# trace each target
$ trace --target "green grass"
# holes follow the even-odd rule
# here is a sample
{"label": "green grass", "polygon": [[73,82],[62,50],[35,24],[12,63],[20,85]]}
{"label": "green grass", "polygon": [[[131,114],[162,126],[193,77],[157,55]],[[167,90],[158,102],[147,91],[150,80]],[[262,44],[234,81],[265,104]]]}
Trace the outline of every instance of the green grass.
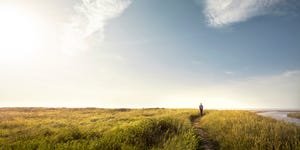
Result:
{"label": "green grass", "polygon": [[279,149],[277,150],[286,149],[291,149],[295,150],[300,149],[300,127],[293,124],[287,123],[281,121],[277,121],[273,119],[260,116],[252,112],[242,111],[212,111],[203,117],[200,123],[201,126],[206,129],[211,137],[219,143],[222,149],[238,150],[243,149]]}
{"label": "green grass", "polygon": [[[50,150],[54,149],[63,150],[80,150],[84,149],[91,150],[158,150],[162,149],[171,150],[195,150],[200,149],[200,145],[203,140],[192,126],[192,122],[198,117],[198,110],[194,109],[98,109],[94,108],[76,109],[72,109],[62,108],[58,109],[50,108],[0,108],[0,150]],[[300,127],[295,125],[259,116],[253,113],[245,111],[212,111],[205,111],[205,115],[200,122],[200,126],[206,129],[213,140],[218,142],[222,149],[300,149]]]}
{"label": "green grass", "polygon": [[300,112],[295,112],[297,113],[288,113],[287,115],[288,117],[300,119]]}
{"label": "green grass", "polygon": [[41,149],[76,149],[80,150],[85,149],[97,149],[101,150],[120,149],[191,149],[197,149],[199,140],[193,129],[189,116],[197,114],[197,110],[187,109],[97,109],[93,108],[85,109],[70,109],[24,108],[2,108],[0,111],[0,149],[16,149],[20,150]]}

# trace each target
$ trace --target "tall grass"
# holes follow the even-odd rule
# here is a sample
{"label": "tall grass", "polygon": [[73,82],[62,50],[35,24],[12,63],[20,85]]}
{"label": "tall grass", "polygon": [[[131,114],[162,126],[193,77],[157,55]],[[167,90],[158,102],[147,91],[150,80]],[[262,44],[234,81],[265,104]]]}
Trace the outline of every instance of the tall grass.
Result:
{"label": "tall grass", "polygon": [[245,111],[232,111],[227,110],[223,111],[211,111],[201,119],[200,124],[203,128],[207,129],[208,132],[213,139],[219,142],[221,149],[234,149],[238,150],[245,149],[273,149],[280,150],[291,149],[295,150],[300,149],[300,127],[293,124],[287,123],[281,121],[277,121],[273,119],[260,116],[254,113]]}
{"label": "tall grass", "polygon": [[[63,150],[146,150],[150,149],[155,150],[165,149],[168,150],[195,150],[200,148],[203,140],[192,126],[192,122],[198,117],[198,111],[191,109],[98,109],[94,108],[78,109],[74,109],[30,108],[0,108],[0,150],[50,150],[54,149]],[[205,114],[200,121],[200,126],[207,130],[212,139],[218,142],[222,149],[300,149],[300,127],[295,125],[274,120],[270,118],[266,118],[247,111],[205,111]]]}
{"label": "tall grass", "polygon": [[7,150],[17,149],[20,150],[31,150],[40,149],[44,150],[59,149],[63,150],[68,149],[80,150],[84,149],[91,150],[97,149],[102,150],[137,149],[135,150],[152,149],[197,149],[199,140],[192,127],[189,117],[192,114],[197,114],[197,110],[185,109],[97,109],[93,108],[83,109],[63,109],[29,108],[2,108],[0,111],[0,149]]}

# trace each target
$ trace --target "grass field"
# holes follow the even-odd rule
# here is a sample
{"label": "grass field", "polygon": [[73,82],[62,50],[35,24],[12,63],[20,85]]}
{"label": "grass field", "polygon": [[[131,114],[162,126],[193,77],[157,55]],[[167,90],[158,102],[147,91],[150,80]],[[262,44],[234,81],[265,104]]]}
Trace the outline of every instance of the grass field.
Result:
{"label": "grass field", "polygon": [[199,140],[193,131],[189,116],[193,114],[197,114],[197,110],[185,109],[121,109],[96,109],[92,108],[86,109],[68,109],[24,108],[14,108],[6,109],[4,108],[0,110],[0,149],[76,149],[80,150],[85,149],[99,149],[103,150],[108,149],[181,149],[196,149]]}
{"label": "grass field", "polygon": [[203,128],[206,128],[211,137],[218,142],[219,142],[221,149],[234,149],[238,150],[243,149],[276,149],[280,150],[291,149],[295,150],[300,149],[300,127],[293,124],[275,120],[271,118],[262,117],[252,112],[244,111],[212,111],[201,119],[200,124]]}
{"label": "grass field", "polygon": [[[48,150],[55,149],[97,149],[101,150],[116,149],[114,150],[122,149],[126,150],[135,149],[146,149],[193,150],[200,149],[203,138],[197,132],[191,123],[198,117],[198,110],[194,109],[98,109],[94,108],[76,109],[72,109],[62,108],[58,109],[48,108],[0,108],[0,149],[7,150],[14,149],[27,150],[44,149]],[[300,127],[290,124],[259,116],[253,113],[245,111],[212,111],[205,111],[205,116],[201,118],[200,123],[201,128],[204,128],[213,139],[219,143],[221,149],[300,149]]]}
{"label": "grass field", "polygon": [[287,114],[288,117],[300,119],[300,112],[295,112],[297,113],[291,113]]}

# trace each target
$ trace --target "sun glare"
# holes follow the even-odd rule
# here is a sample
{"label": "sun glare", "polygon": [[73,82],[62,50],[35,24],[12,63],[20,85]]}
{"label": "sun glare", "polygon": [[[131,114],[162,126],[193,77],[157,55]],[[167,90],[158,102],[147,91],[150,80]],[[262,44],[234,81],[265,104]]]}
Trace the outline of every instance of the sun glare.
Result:
{"label": "sun glare", "polygon": [[38,49],[39,45],[39,32],[38,23],[34,16],[29,13],[23,9],[16,6],[6,5],[2,5],[0,8],[0,22],[1,20],[0,27],[0,60],[4,60],[13,61],[28,59],[33,56]]}

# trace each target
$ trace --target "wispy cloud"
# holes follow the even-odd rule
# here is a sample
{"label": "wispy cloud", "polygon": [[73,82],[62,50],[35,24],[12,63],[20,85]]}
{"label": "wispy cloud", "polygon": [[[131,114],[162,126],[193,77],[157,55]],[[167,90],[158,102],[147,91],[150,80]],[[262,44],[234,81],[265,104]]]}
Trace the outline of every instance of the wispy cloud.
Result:
{"label": "wispy cloud", "polygon": [[124,10],[131,4],[131,0],[81,0],[80,3],[74,6],[75,14],[70,18],[69,22],[65,23],[62,38],[62,50],[68,53],[72,53],[75,51],[79,51],[86,50],[88,41],[91,36],[95,36],[99,42],[104,39],[104,29],[110,20],[117,17],[121,15]]}
{"label": "wispy cloud", "polygon": [[204,63],[198,60],[192,60],[191,63],[197,65],[202,64]]}
{"label": "wispy cloud", "polygon": [[298,76],[296,75],[300,76],[300,70],[289,70],[291,71],[287,71],[283,74],[286,78],[287,77]]}
{"label": "wispy cloud", "polygon": [[230,71],[225,71],[224,73],[227,75],[234,75],[234,72]]}
{"label": "wispy cloud", "polygon": [[279,14],[283,11],[288,11],[286,10],[278,7],[284,7],[288,6],[287,3],[293,3],[293,0],[205,0],[204,3],[204,13],[206,17],[208,24],[213,27],[221,27],[230,25],[234,23],[245,21],[256,16],[260,16],[270,14]]}

